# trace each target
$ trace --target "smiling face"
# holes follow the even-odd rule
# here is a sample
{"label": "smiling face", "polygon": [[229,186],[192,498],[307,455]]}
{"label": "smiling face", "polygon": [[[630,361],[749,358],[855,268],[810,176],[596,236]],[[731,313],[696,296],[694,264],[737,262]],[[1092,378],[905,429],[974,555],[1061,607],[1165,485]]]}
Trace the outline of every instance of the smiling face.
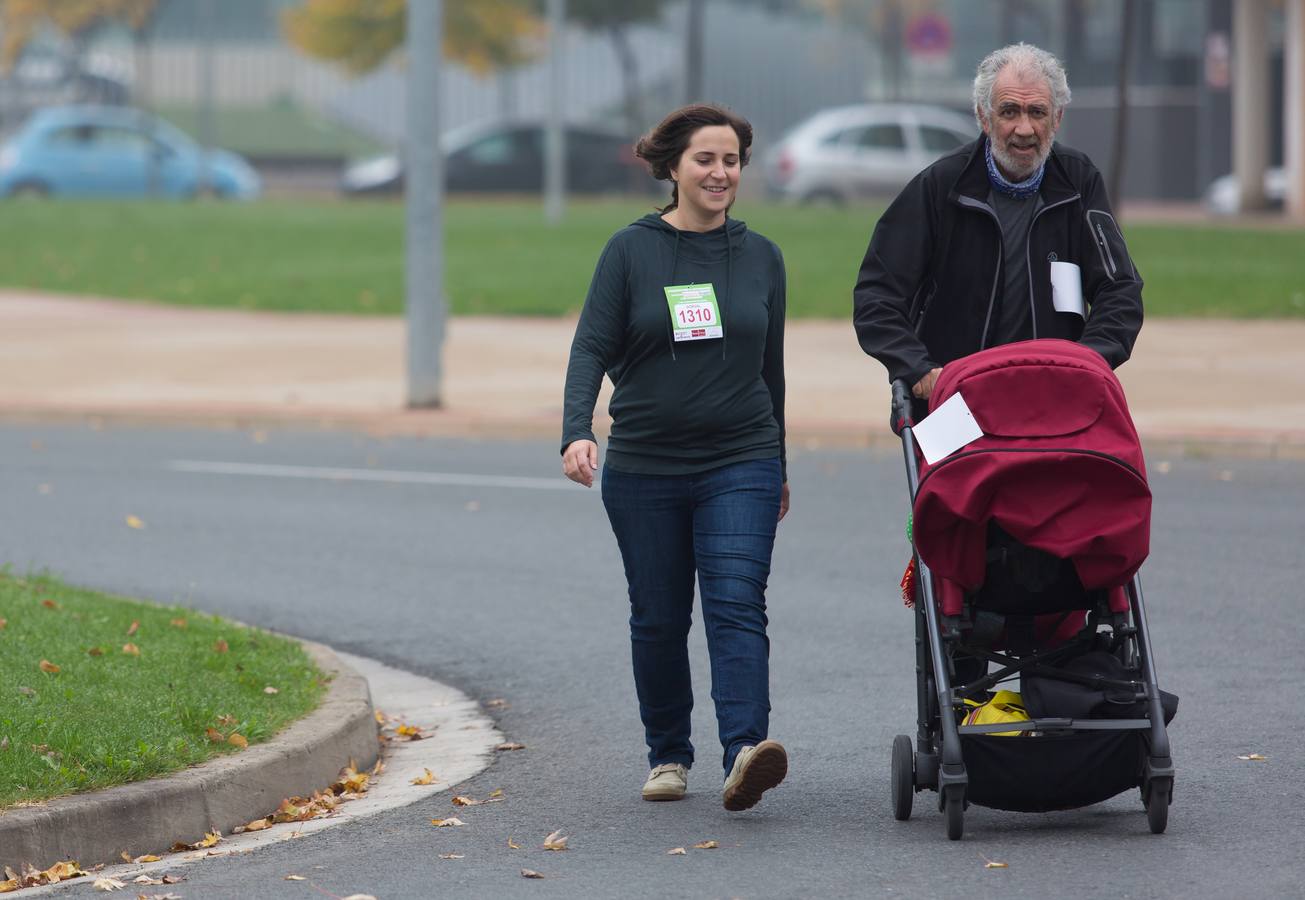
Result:
{"label": "smiling face", "polygon": [[983,129],[990,139],[994,159],[1003,175],[1016,183],[1025,180],[1039,169],[1049,154],[1063,111],[1053,111],[1051,90],[1045,80],[1038,75],[1019,72],[1014,66],[1007,66],[998,75],[993,87],[991,109],[980,114]]}
{"label": "smiling face", "polygon": [[686,217],[704,226],[716,227],[723,223],[727,211],[734,202],[741,170],[740,141],[734,129],[726,125],[702,127],[693,133],[685,150],[676,164],[671,167],[671,173],[678,186],[678,206]]}

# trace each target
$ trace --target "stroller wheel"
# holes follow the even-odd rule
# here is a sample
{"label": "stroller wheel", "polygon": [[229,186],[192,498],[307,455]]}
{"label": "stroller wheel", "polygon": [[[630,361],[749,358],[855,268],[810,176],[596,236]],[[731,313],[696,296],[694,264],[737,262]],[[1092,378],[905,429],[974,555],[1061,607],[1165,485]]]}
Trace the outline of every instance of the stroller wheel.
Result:
{"label": "stroller wheel", "polygon": [[1159,777],[1151,780],[1145,790],[1145,795],[1144,799],[1149,827],[1153,834],[1160,834],[1166,831],[1169,807],[1172,797],[1172,777]]}
{"label": "stroller wheel", "polygon": [[962,839],[964,828],[964,788],[960,786],[954,786],[946,789],[943,801],[943,809],[948,839],[954,841]]}
{"label": "stroller wheel", "polygon": [[897,735],[893,741],[891,779],[892,806],[894,818],[899,821],[905,821],[909,819],[912,811],[913,797],[915,791],[914,762],[914,752],[911,740],[907,735]]}

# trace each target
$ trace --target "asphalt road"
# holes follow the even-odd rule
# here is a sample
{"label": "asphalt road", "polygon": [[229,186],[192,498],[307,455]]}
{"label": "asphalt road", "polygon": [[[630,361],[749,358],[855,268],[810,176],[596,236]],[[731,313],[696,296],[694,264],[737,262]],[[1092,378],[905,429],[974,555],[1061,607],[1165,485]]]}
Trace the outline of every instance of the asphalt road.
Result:
{"label": "asphalt road", "polygon": [[[1135,792],[1084,810],[1039,816],[969,809],[964,842],[947,842],[930,794],[919,795],[911,821],[894,822],[887,797],[891,736],[914,730],[912,624],[895,588],[905,561],[905,482],[897,454],[792,449],[793,512],[780,528],[770,592],[774,735],[790,749],[790,777],[751,812],[727,815],[719,804],[720,771],[702,635],[695,626],[697,764],[684,803],[647,804],[637,797],[646,765],[630,677],[623,575],[597,492],[561,484],[555,445],[378,439],[331,433],[183,431],[8,426],[0,428],[0,558],[19,573],[46,568],[71,582],[208,610],[325,643],[451,683],[478,698],[508,701],[491,711],[506,734],[529,750],[505,755],[460,792],[482,796],[502,788],[507,802],[457,812],[465,827],[433,829],[428,820],[454,812],[447,795],[239,858],[214,859],[191,866],[179,891],[186,898],[343,896],[362,891],[383,900],[413,897],[822,897],[826,896],[1121,897],[1305,897],[1302,679],[1305,464],[1213,459],[1149,460],[1156,499],[1152,556],[1142,571],[1162,685],[1183,697],[1171,734],[1179,777],[1167,835],[1151,836]],[[540,850],[544,836],[557,828],[571,837],[566,853]],[[720,847],[670,857],[666,851],[707,840]],[[1237,760],[1252,751],[1269,757],[1264,763]],[[126,527],[129,514],[145,521],[143,531]]]}

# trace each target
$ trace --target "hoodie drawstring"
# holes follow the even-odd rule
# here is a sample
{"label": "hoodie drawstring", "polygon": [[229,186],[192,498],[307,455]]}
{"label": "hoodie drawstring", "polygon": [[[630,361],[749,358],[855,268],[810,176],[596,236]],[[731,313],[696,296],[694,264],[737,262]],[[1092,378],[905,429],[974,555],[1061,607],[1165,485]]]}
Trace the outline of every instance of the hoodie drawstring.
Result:
{"label": "hoodie drawstring", "polygon": [[[727,318],[725,312],[726,304],[730,291],[732,276],[732,239],[730,233],[728,218],[725,225],[725,231],[727,246],[726,275],[725,289],[719,303],[722,326]],[[722,327],[722,359],[725,360],[725,354],[728,329]]]}

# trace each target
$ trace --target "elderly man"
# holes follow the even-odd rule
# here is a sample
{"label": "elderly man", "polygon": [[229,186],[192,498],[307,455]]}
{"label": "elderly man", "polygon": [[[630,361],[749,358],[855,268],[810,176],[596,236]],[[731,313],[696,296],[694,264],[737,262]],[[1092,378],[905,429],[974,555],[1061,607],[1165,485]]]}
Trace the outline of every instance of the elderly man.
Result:
{"label": "elderly man", "polygon": [[862,348],[887,368],[890,380],[903,379],[921,400],[928,397],[944,364],[985,348],[1036,337],[1076,340],[1100,353],[1113,368],[1127,360],[1142,322],[1141,282],[1110,207],[1100,173],[1084,154],[1052,142],[1071,96],[1064,71],[1053,55],[1023,42],[993,52],[979,64],[973,88],[975,114],[983,133],[976,141],[931,164],[905,187],[876,225],[854,291],[854,325]]}

